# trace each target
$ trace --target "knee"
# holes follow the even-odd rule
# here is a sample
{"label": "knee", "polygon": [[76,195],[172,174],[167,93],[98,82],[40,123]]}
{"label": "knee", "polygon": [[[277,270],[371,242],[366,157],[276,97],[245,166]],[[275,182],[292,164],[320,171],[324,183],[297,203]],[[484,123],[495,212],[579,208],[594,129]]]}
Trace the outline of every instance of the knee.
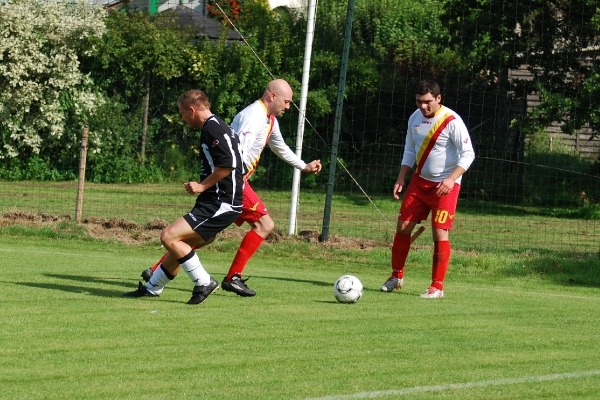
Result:
{"label": "knee", "polygon": [[163,229],[160,236],[160,240],[163,246],[167,248],[169,248],[171,243],[173,242],[173,236],[169,229],[169,227]]}
{"label": "knee", "polygon": [[410,235],[416,224],[417,223],[415,223],[411,221],[399,221],[397,228],[396,233],[404,235]]}
{"label": "knee", "polygon": [[444,229],[434,228],[433,231],[433,239],[435,242],[440,241],[448,241],[449,239],[449,235],[448,230]]}
{"label": "knee", "polygon": [[264,229],[269,233],[274,229],[275,225],[274,226],[274,222],[267,214],[266,218],[267,217],[264,222]]}
{"label": "knee", "polygon": [[253,226],[253,228],[258,234],[264,238],[266,238],[270,232],[274,229],[274,222],[269,215],[265,215],[259,219]]}

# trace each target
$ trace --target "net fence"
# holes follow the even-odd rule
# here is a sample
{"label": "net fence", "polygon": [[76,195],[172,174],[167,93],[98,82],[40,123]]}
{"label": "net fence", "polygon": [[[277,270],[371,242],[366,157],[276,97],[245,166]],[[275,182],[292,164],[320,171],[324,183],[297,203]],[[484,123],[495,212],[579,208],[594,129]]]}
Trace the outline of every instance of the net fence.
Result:
{"label": "net fence", "polygon": [[[145,224],[158,220],[172,221],[190,209],[194,200],[184,192],[181,183],[198,177],[198,132],[185,129],[177,114],[176,97],[185,90],[196,87],[206,91],[216,113],[230,123],[236,113],[261,96],[267,83],[274,77],[287,79],[295,90],[294,106],[279,119],[282,132],[293,151],[298,133],[301,84],[310,6],[316,7],[302,156],[305,161],[322,160],[323,172],[301,177],[295,232],[322,232],[325,212],[330,212],[328,234],[387,242],[393,238],[400,202],[392,198],[391,190],[399,172],[408,119],[415,108],[414,83],[432,77],[442,86],[442,103],[457,112],[465,121],[474,144],[477,159],[464,176],[452,239],[454,249],[482,251],[495,248],[574,252],[576,256],[596,255],[600,248],[600,171],[596,119],[600,96],[592,87],[598,74],[596,4],[550,10],[545,2],[397,1],[330,1],[319,4],[227,0],[216,2],[134,2],[97,4],[104,15],[84,14],[90,20],[101,18],[103,28],[80,39],[65,48],[50,39],[43,42],[45,55],[74,54],[82,75],[70,91],[53,84],[53,74],[68,67],[56,62],[37,74],[32,68],[15,87],[10,79],[17,65],[24,65],[5,44],[2,49],[0,87],[3,92],[0,128],[3,143],[0,164],[0,212],[4,215],[16,212],[75,216],[83,125],[90,128],[81,218],[119,218]],[[266,148],[251,184],[265,202],[279,230],[288,233],[294,169]],[[352,26],[339,132],[334,131],[345,28],[351,20]],[[575,31],[574,22],[581,30],[570,35],[590,39],[559,47],[563,37],[540,26],[568,26]],[[38,99],[19,103],[17,89],[29,80],[37,83]],[[0,26],[18,49],[23,31],[11,30],[5,17]],[[29,21],[30,32],[50,34],[54,24]],[[19,11],[30,16],[51,12],[33,1],[30,8]],[[334,184],[330,210],[326,210],[326,186],[331,174]],[[50,118],[43,107],[55,107],[63,119]],[[544,45],[554,49],[554,58],[539,56]],[[70,13],[64,7],[51,17],[59,19]],[[8,19],[7,7],[18,3],[4,2],[0,5]],[[18,114],[19,107],[29,107],[28,113]],[[418,241],[429,243],[427,231]],[[12,84],[16,95],[5,95]],[[85,23],[75,32],[81,37]],[[334,149],[335,169],[330,165]]]}

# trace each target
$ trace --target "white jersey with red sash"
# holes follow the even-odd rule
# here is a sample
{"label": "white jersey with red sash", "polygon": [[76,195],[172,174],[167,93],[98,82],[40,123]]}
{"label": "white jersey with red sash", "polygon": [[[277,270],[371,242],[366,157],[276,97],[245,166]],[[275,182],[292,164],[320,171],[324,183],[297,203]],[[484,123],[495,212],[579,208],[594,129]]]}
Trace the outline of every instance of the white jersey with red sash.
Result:
{"label": "white jersey with red sash", "polygon": [[[473,161],[475,156],[471,140],[467,128],[459,115],[442,105],[432,118],[425,118],[419,109],[410,116],[408,126],[404,153],[401,165],[416,166],[416,172],[424,179],[435,182],[440,182],[449,177],[455,167],[459,166],[467,170]],[[457,185],[461,183],[461,176],[456,181]]]}
{"label": "white jersey with red sash", "polygon": [[267,113],[267,109],[261,100],[257,100],[238,113],[235,117],[231,125],[232,130],[239,136],[242,159],[247,168],[247,172],[246,179],[250,177],[256,168],[260,159],[260,155],[267,144],[276,155],[296,168],[303,169],[307,166],[287,145],[282,136],[277,119]]}

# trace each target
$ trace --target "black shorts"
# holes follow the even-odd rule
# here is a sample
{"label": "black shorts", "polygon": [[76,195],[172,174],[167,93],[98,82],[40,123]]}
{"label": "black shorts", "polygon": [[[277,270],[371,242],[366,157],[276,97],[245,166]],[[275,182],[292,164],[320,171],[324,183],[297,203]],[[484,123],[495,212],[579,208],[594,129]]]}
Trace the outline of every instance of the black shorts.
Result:
{"label": "black shorts", "polygon": [[201,203],[197,202],[192,210],[183,217],[195,232],[202,237],[207,242],[233,223],[239,217],[242,208],[241,206],[235,207],[228,204],[216,201],[205,201]]}

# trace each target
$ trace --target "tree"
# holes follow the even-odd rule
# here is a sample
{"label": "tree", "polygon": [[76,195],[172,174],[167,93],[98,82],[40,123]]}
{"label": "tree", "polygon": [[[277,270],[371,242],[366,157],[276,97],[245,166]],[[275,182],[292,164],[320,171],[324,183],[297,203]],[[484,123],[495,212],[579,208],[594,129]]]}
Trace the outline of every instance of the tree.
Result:
{"label": "tree", "polygon": [[[542,103],[528,115],[522,128],[529,133],[545,128],[554,122],[560,123],[564,132],[572,134],[586,125],[590,126],[596,137],[600,131],[600,65],[597,60],[600,37],[600,13],[595,0],[570,1],[562,0],[497,1],[493,0],[447,0],[444,20],[452,34],[451,45],[468,59],[470,69],[476,72],[483,82],[490,85],[501,85],[523,98],[528,94],[537,93]],[[526,65],[534,79],[507,82],[507,70]]]}
{"label": "tree", "polygon": [[[128,103],[131,111],[142,103],[142,127],[140,137],[140,162],[144,164],[146,150],[148,121],[152,84],[171,81],[184,75],[188,68],[190,59],[193,55],[192,40],[193,36],[191,31],[174,23],[169,16],[158,14],[151,16],[142,12],[131,10],[111,12],[106,20],[107,32],[96,44],[98,48],[98,56],[93,60],[89,60],[88,67],[96,82],[111,96]],[[101,64],[99,69],[97,63]]]}
{"label": "tree", "polygon": [[0,100],[0,135],[2,139],[0,158],[18,158],[27,149],[37,155],[41,149],[61,139],[66,130],[66,121],[70,118],[81,126],[86,123],[87,116],[103,101],[95,89],[90,78],[79,70],[79,54],[84,53],[91,55],[94,50],[89,44],[91,38],[101,37],[105,30],[103,20],[105,11],[83,0],[62,0],[43,2],[35,0],[13,0],[0,3]]}

